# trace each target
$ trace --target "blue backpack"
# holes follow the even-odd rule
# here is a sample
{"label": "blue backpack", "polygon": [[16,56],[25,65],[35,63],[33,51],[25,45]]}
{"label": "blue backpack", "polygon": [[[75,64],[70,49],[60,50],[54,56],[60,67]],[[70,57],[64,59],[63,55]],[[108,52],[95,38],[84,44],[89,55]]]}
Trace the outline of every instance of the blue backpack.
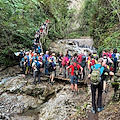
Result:
{"label": "blue backpack", "polygon": [[112,56],[113,58],[113,62],[117,62],[117,58],[115,52]]}
{"label": "blue backpack", "polygon": [[40,70],[41,66],[41,65],[38,60],[37,62],[35,62],[37,70]]}

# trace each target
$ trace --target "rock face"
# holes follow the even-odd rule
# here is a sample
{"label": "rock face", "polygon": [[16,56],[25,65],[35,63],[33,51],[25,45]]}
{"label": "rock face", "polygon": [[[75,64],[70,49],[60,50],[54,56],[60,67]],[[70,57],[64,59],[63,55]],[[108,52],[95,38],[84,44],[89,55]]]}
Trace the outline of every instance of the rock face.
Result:
{"label": "rock face", "polygon": [[19,113],[21,113],[25,112],[29,109],[34,109],[36,108],[51,98],[57,91],[61,90],[62,86],[50,86],[50,84],[46,83],[34,85],[31,85],[33,78],[25,79],[22,78],[22,76],[17,76],[12,78],[11,78],[3,84],[1,85],[0,92],[1,96],[0,97],[0,119],[5,119],[13,117]]}
{"label": "rock face", "polygon": [[[61,53],[66,54],[67,51],[69,51],[69,52],[73,57],[74,53],[78,53],[79,55],[84,49],[85,55],[88,55],[88,53],[92,53],[96,50],[94,49],[92,49],[93,41],[93,40],[89,38],[90,39],[85,38],[87,39],[83,38],[85,39],[70,39],[60,40],[56,43],[52,43],[50,49],[50,51],[58,53],[63,52]],[[90,44],[87,44],[88,43]]]}
{"label": "rock face", "polygon": [[[48,119],[55,120],[73,120],[71,119],[80,120],[89,120],[87,119],[93,120],[94,118],[102,120],[120,118],[118,114],[120,114],[119,109],[120,109],[119,107],[120,101],[113,103],[111,97],[113,95],[114,91],[110,86],[107,94],[103,94],[103,102],[104,110],[101,112],[94,115],[91,113],[91,109],[92,105],[91,106],[92,101],[91,96],[91,87],[89,83],[91,82],[87,81],[88,85],[87,86],[83,85],[78,85],[78,95],[76,95],[74,91],[73,93],[70,88],[70,84],[68,84],[62,81],[60,82],[56,81],[53,86],[50,84],[47,77],[46,78],[41,76],[41,83],[36,85],[32,85],[31,83],[33,82],[33,77],[30,76],[23,79],[21,75],[13,77],[11,77],[3,84],[1,84],[0,91],[0,119],[5,120],[50,120]],[[119,76],[119,74],[116,75]]]}

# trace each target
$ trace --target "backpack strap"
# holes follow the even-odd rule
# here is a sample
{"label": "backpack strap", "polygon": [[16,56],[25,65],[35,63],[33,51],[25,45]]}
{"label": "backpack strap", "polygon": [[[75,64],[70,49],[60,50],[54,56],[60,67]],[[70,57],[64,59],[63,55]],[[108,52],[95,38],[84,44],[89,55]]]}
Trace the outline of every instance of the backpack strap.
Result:
{"label": "backpack strap", "polygon": [[[102,66],[102,64],[98,69],[100,68],[101,70]],[[95,68],[94,64],[93,66],[93,70]]]}
{"label": "backpack strap", "polygon": [[71,64],[75,67],[76,67],[77,67],[77,63],[76,62],[76,66],[75,66],[73,65],[75,64]]}

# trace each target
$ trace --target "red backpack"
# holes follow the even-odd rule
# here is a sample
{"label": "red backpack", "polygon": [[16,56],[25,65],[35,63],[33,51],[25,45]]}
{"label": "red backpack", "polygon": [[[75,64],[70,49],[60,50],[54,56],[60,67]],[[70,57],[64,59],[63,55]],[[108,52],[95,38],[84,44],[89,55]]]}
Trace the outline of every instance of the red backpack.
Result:
{"label": "red backpack", "polygon": [[62,66],[65,66],[66,64],[66,58],[63,58],[62,62]]}
{"label": "red backpack", "polygon": [[93,59],[94,60],[90,60],[90,65],[89,65],[91,69],[91,66],[95,65],[95,60]]}

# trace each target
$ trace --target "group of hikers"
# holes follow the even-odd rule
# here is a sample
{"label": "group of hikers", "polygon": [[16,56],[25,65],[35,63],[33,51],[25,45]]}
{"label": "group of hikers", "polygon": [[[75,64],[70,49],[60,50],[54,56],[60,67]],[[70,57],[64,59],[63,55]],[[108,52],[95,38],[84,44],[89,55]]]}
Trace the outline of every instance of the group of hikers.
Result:
{"label": "group of hikers", "polygon": [[[117,52],[117,49],[111,50],[103,50],[101,54],[102,55],[97,55],[97,52],[90,53],[86,56],[83,49],[79,55],[76,52],[73,56],[71,55],[70,55],[68,51],[64,53],[59,52],[59,56],[49,51],[46,51],[46,54],[43,53],[41,49],[42,49],[40,45],[40,37],[42,37],[42,35],[47,34],[50,21],[46,20],[40,27],[36,32],[34,42],[34,50],[30,50],[26,52],[25,52],[24,48],[20,53],[19,55],[20,61],[20,66],[22,69],[24,78],[32,72],[33,74],[34,79],[32,84],[34,85],[42,83],[41,82],[40,76],[41,74],[50,75],[49,80],[52,85],[54,84],[54,80],[55,76],[60,76],[63,78],[70,79],[71,81],[71,89],[73,94],[74,92],[77,96],[78,94],[78,79],[81,83],[81,81],[86,79],[86,78],[90,79],[91,83],[92,103],[92,113],[94,113],[99,112],[103,110],[102,103],[102,93],[106,93],[106,86],[109,74],[111,76],[112,76],[117,72],[118,64],[120,53]],[[98,94],[97,103],[96,100],[96,90],[98,87]],[[38,81],[35,80],[38,75]],[[57,65],[59,65],[59,71],[57,66]]]}
{"label": "group of hikers", "polygon": [[[102,95],[103,91],[105,94],[106,90],[106,84],[108,76],[109,75],[114,75],[117,71],[118,62],[120,54],[118,52],[117,54],[117,49],[112,50],[114,51],[107,51],[103,50],[101,55],[99,57],[96,52],[94,53],[89,53],[88,56],[85,56],[84,51],[81,51],[81,54],[77,55],[79,54],[75,53],[74,56],[71,56],[67,50],[63,57],[63,53],[59,53],[59,55],[57,58],[55,54],[48,51],[46,51],[46,54],[40,52],[40,53],[34,50],[35,51],[30,50],[27,52],[23,53],[23,57],[20,62],[20,65],[23,71],[23,77],[33,71],[33,75],[34,79],[33,84],[36,85],[36,76],[38,76],[38,85],[41,81],[40,76],[42,74],[50,75],[50,79],[49,79],[52,85],[53,85],[54,81],[54,77],[57,75],[58,77],[59,75],[65,78],[71,79],[71,88],[72,92],[78,95],[78,80],[85,80],[86,77],[91,79],[91,83],[92,103],[92,112],[95,113],[97,112],[95,111],[101,112],[99,111],[103,110],[102,103]],[[98,88],[98,98],[96,103],[96,101],[96,88]],[[57,62],[59,65],[59,71],[57,74],[56,70]],[[86,69],[89,73],[89,76],[88,74],[86,75]],[[75,91],[74,89],[75,87]],[[97,106],[96,104],[97,102]]]}
{"label": "group of hikers", "polygon": [[34,51],[40,53],[41,53],[41,48],[42,50],[41,46],[42,48],[40,40],[42,38],[44,38],[42,37],[48,34],[49,24],[50,22],[48,18],[44,23],[41,24],[39,29],[36,31],[34,40],[33,44],[34,42]]}

